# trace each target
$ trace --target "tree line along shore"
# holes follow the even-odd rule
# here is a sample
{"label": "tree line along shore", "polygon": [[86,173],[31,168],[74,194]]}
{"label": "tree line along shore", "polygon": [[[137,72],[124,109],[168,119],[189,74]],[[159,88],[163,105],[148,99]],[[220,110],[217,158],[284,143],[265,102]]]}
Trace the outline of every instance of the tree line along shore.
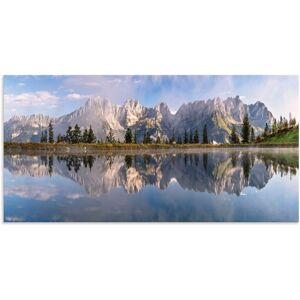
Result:
{"label": "tree line along shore", "polygon": [[290,121],[281,117],[278,121],[275,119],[270,129],[266,122],[264,132],[260,135],[255,136],[254,129],[249,121],[247,113],[244,117],[242,126],[241,133],[238,133],[236,128],[233,124],[230,136],[230,142],[221,144],[212,142],[209,138],[209,135],[206,124],[204,125],[201,142],[198,129],[188,131],[186,129],[183,134],[176,137],[174,133],[171,138],[162,140],[159,136],[154,140],[150,135],[150,131],[146,129],[141,142],[137,142],[137,133],[128,128],[125,133],[123,142],[116,139],[111,128],[109,129],[105,140],[97,140],[91,125],[89,128],[82,131],[78,124],[73,127],[69,126],[64,135],[58,134],[56,140],[54,138],[54,127],[51,121],[47,129],[42,132],[40,142],[27,142],[23,143],[9,142],[5,142],[5,148],[14,146],[17,147],[41,149],[60,146],[79,146],[77,147],[95,146],[98,148],[115,148],[119,149],[124,148],[141,149],[145,148],[158,149],[167,149],[173,147],[179,148],[216,147],[234,147],[236,146],[243,147],[268,145],[269,147],[281,145],[298,145],[298,133],[299,129],[295,118],[290,118]]}

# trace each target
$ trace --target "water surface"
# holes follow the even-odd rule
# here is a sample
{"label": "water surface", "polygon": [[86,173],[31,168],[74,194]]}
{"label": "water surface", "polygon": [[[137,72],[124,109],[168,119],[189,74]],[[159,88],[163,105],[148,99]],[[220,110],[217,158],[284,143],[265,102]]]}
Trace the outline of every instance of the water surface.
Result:
{"label": "water surface", "polygon": [[298,221],[298,149],[261,150],[213,150],[194,153],[127,155],[75,156],[45,156],[4,155],[4,221],[14,221],[172,221],[280,221],[291,222]]}

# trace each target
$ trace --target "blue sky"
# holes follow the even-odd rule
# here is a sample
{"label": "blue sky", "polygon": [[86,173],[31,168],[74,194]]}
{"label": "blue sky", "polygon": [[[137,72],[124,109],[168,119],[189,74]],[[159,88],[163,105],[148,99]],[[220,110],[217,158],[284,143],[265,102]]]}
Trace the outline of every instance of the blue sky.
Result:
{"label": "blue sky", "polygon": [[210,98],[217,97],[224,99],[238,95],[248,104],[254,103],[258,100],[264,102],[270,111],[277,117],[281,115],[288,117],[290,111],[298,120],[298,76],[227,76],[223,75],[217,76],[126,76],[98,76],[93,75],[49,76],[4,76],[4,117],[5,121],[14,115],[29,115],[35,113],[42,113],[52,116],[59,116],[72,111],[83,105],[87,98],[93,95],[99,95],[109,98],[113,103],[122,104],[126,99],[131,98],[139,100],[143,105],[152,107],[161,102],[167,103],[172,111],[176,111],[183,103],[198,100],[206,100]]}

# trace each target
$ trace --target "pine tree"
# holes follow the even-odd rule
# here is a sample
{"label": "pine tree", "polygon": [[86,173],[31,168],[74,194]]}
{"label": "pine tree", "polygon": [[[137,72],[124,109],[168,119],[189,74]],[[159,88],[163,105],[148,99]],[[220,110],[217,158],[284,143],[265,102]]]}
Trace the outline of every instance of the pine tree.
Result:
{"label": "pine tree", "polygon": [[184,144],[187,144],[188,142],[188,134],[186,130],[185,129],[184,136]]}
{"label": "pine tree", "polygon": [[182,144],[182,142],[181,135],[178,135],[177,140],[177,144]]}
{"label": "pine tree", "polygon": [[52,122],[51,120],[48,127],[49,135],[48,142],[50,143],[54,143],[54,132]]}
{"label": "pine tree", "polygon": [[145,130],[143,137],[143,143],[146,144],[147,142],[147,130]]}
{"label": "pine tree", "polygon": [[279,124],[278,125],[278,129],[282,129],[283,127],[283,118],[284,117],[280,116]]}
{"label": "pine tree", "polygon": [[125,138],[123,139],[125,139],[125,143],[129,144],[132,143],[132,132],[130,128],[127,128],[127,130],[125,134]]}
{"label": "pine tree", "polygon": [[207,126],[205,123],[203,130],[203,139],[202,143],[204,144],[208,144],[208,135],[207,130]]}
{"label": "pine tree", "polygon": [[72,137],[72,143],[80,143],[82,140],[81,131],[79,126],[78,125],[77,123],[74,128],[73,134]]}
{"label": "pine tree", "polygon": [[63,141],[62,136],[61,134],[58,134],[57,139],[57,143],[59,143]]}
{"label": "pine tree", "polygon": [[161,144],[161,140],[159,136],[157,136],[156,143],[157,144]]}
{"label": "pine tree", "polygon": [[73,133],[73,131],[71,126],[69,126],[66,132],[66,142],[70,144],[71,142],[72,144],[72,140],[73,138],[72,139]]}
{"label": "pine tree", "polygon": [[296,124],[296,118],[294,117],[295,118],[291,118],[290,125],[291,126],[295,126]]}
{"label": "pine tree", "polygon": [[269,128],[267,123],[266,122],[264,132],[264,136],[267,136],[269,132]]}
{"label": "pine tree", "polygon": [[109,132],[106,138],[107,143],[115,143],[115,138],[113,134],[112,130],[110,127]]}
{"label": "pine tree", "polygon": [[277,131],[277,122],[275,118],[272,125],[272,133],[276,133]]}
{"label": "pine tree", "polygon": [[199,142],[199,135],[197,127],[195,130],[194,137],[194,143],[198,144]]}
{"label": "pine tree", "polygon": [[88,143],[96,143],[96,137],[92,129],[91,125],[90,125],[88,133]]}
{"label": "pine tree", "polygon": [[238,137],[235,126],[233,124],[231,133],[230,138],[232,144],[237,144]]}
{"label": "pine tree", "polygon": [[255,136],[254,129],[255,128],[251,127],[250,142],[253,143],[255,142]]}
{"label": "pine tree", "polygon": [[192,144],[193,142],[193,134],[192,130],[190,130],[189,137],[189,143]]}
{"label": "pine tree", "polygon": [[85,129],[83,133],[82,140],[83,143],[89,143],[89,134],[87,129]]}
{"label": "pine tree", "polygon": [[245,114],[243,121],[242,134],[242,142],[245,143],[249,143],[250,133],[250,126],[251,126],[249,121],[248,114]]}
{"label": "pine tree", "polygon": [[150,133],[151,132],[147,131],[146,138],[146,143],[151,144],[151,138]]}

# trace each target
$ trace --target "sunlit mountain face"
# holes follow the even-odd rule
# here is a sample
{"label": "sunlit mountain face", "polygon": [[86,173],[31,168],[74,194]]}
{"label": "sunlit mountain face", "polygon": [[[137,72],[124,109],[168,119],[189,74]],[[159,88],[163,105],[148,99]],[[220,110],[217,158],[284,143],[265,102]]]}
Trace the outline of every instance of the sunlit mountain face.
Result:
{"label": "sunlit mountain face", "polygon": [[[28,210],[26,220],[45,220],[39,214],[43,214],[52,220],[65,221],[182,221],[226,221],[239,220],[235,206],[247,205],[247,211],[243,212],[241,221],[262,220],[290,220],[288,216],[298,219],[298,211],[293,209],[298,206],[297,194],[299,189],[294,190],[288,186],[298,180],[298,152],[292,149],[284,151],[260,151],[230,150],[190,153],[127,155],[102,154],[98,156],[40,156],[8,155],[4,157],[5,177],[5,210],[7,214],[6,221],[22,219],[18,214],[22,209],[15,210],[15,205],[22,207],[30,202],[30,206],[44,206],[38,210]],[[272,207],[267,205],[274,205],[273,201],[282,201],[280,194],[285,192],[287,200]],[[293,210],[285,213],[282,205],[292,205]],[[48,212],[49,206],[53,209],[53,213]],[[258,215],[251,215],[254,209]],[[262,210],[267,206],[267,213]],[[251,218],[246,217],[249,213]]]}

